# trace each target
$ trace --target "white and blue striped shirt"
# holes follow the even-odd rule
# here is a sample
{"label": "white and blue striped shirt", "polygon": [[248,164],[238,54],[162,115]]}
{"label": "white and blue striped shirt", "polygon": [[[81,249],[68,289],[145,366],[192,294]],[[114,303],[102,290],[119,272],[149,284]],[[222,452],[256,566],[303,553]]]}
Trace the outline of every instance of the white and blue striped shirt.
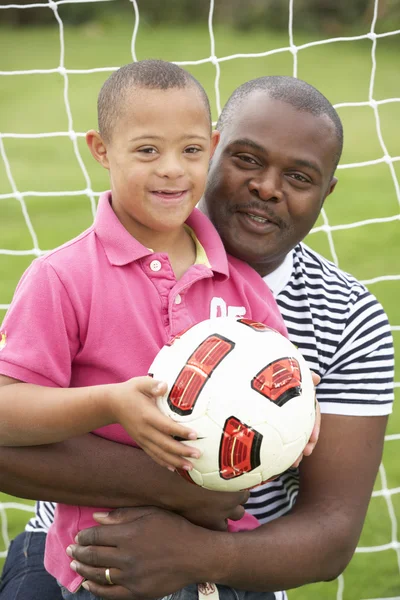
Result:
{"label": "white and blue striped shirt", "polygon": [[[290,339],[300,350],[311,369],[322,377],[317,389],[317,396],[322,413],[359,416],[387,415],[392,411],[393,397],[394,360],[393,343],[389,323],[382,307],[375,298],[361,283],[303,244],[299,244],[276,271],[264,278],[274,294],[287,327]],[[252,490],[250,499],[246,507],[262,524],[287,513],[295,503],[299,487],[298,470],[290,469],[277,479]]]}

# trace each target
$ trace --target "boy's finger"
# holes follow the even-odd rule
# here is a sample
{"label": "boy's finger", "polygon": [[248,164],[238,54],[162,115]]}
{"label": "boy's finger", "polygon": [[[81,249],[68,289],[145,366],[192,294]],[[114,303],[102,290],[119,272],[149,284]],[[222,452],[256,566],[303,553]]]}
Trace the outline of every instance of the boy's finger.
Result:
{"label": "boy's finger", "polygon": [[169,453],[168,451],[164,451],[158,444],[154,444],[151,440],[146,445],[146,453],[156,462],[163,467],[167,467],[170,471],[175,471],[177,468],[190,471],[193,467],[191,462],[175,454]]}
{"label": "boy's finger", "polygon": [[164,415],[155,407],[148,407],[148,423],[155,429],[167,435],[186,440],[197,440],[197,435],[196,431],[178,423],[169,417]]}
{"label": "boy's finger", "polygon": [[162,381],[156,380],[149,376],[144,376],[136,378],[135,384],[140,391],[146,395],[156,398],[158,396],[163,395],[167,392],[168,387],[167,383]]}
{"label": "boy's finger", "polygon": [[181,441],[177,440],[172,437],[161,432],[157,429],[154,429],[148,433],[149,439],[152,443],[157,445],[163,452],[177,456],[186,457],[199,458],[201,454],[200,450],[194,447],[189,446]]}
{"label": "boy's finger", "polygon": [[166,382],[162,382],[156,381],[158,382],[154,382],[154,386],[152,390],[152,393],[155,397],[164,395],[167,392],[168,386]]}
{"label": "boy's finger", "polygon": [[169,422],[166,423],[167,431],[164,432],[169,435],[178,438],[186,440],[196,440],[198,436],[196,431],[180,424],[167,417]]}

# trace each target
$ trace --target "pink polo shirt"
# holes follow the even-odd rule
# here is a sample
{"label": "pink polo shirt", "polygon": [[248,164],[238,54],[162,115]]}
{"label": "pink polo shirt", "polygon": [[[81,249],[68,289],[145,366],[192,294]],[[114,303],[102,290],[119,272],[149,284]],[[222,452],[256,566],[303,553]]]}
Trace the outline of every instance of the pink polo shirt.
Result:
{"label": "pink polo shirt", "polygon": [[[119,222],[110,205],[111,193],[107,192],[101,196],[94,224],[78,237],[33,262],[18,284],[13,301],[2,326],[6,341],[0,352],[0,373],[30,383],[54,387],[75,387],[122,382],[132,377],[145,375],[159,349],[175,335],[199,321],[218,316],[244,316],[264,323],[286,335],[286,329],[272,295],[256,272],[243,262],[227,256],[218,234],[208,218],[195,208],[187,222],[204,248],[210,265],[195,264],[177,281],[166,253],[154,253],[134,239]],[[71,591],[78,590],[83,578],[72,571],[65,550],[80,530],[95,525],[91,514],[98,509],[58,504],[55,521],[47,536],[45,563],[46,569]],[[136,445],[120,425],[110,425],[95,431],[99,436],[130,445]]]}

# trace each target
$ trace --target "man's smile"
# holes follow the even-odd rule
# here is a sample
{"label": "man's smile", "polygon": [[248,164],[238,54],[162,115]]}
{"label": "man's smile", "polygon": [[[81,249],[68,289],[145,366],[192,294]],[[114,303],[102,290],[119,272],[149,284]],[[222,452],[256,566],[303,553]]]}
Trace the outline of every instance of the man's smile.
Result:
{"label": "man's smile", "polygon": [[254,207],[250,205],[240,206],[237,205],[232,207],[232,212],[238,214],[240,219],[244,221],[253,223],[254,225],[259,227],[261,226],[271,228],[271,226],[278,227],[283,229],[285,226],[284,222],[274,214],[272,216],[270,210],[266,210],[266,206],[261,207]]}

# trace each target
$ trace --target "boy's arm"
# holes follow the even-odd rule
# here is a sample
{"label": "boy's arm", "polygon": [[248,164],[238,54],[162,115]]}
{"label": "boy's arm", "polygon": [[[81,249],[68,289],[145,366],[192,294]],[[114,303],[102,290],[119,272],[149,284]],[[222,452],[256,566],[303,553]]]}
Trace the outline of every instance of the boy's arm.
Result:
{"label": "boy's arm", "polygon": [[84,388],[62,388],[41,386],[22,382],[0,374],[0,446],[21,446],[52,443],[67,439],[111,423],[111,411],[107,404],[107,386],[96,386]]}
{"label": "boy's arm", "polygon": [[185,456],[197,456],[197,451],[173,439],[173,435],[186,439],[193,439],[197,434],[162,414],[155,406],[155,398],[165,392],[166,384],[158,382],[149,377],[136,377],[122,383],[78,388],[59,388],[42,386],[25,383],[0,374],[0,446],[27,446],[59,442],[114,423],[120,423],[137,443],[155,460],[163,466],[187,468],[192,464],[180,457]]}

